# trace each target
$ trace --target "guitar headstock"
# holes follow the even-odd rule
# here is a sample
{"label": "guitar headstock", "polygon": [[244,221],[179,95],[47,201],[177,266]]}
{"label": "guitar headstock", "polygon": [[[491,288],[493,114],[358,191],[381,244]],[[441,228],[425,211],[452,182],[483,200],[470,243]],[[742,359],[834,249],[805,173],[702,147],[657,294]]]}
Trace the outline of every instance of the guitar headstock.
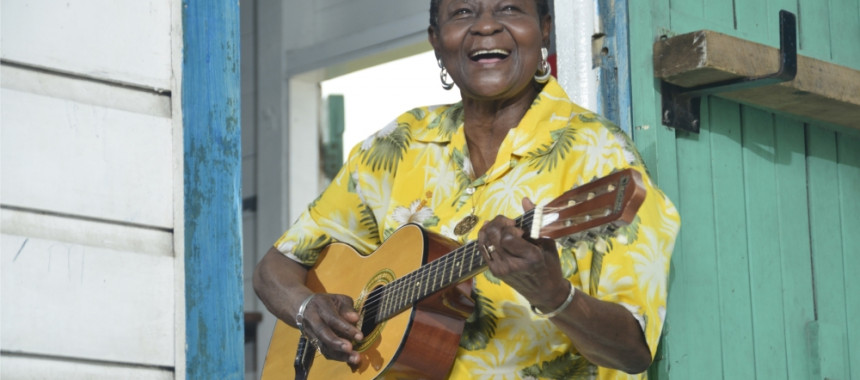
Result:
{"label": "guitar headstock", "polygon": [[645,198],[646,192],[640,173],[633,169],[624,169],[568,191],[546,205],[535,207],[532,224],[529,236],[534,239],[545,237],[556,239],[595,231],[601,229],[613,230],[631,223]]}

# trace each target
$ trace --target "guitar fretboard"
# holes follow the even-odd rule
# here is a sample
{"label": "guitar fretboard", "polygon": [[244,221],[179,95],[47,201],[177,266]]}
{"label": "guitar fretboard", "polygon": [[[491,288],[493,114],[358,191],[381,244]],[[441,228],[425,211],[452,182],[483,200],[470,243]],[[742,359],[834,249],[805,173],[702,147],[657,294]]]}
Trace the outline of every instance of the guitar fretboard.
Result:
{"label": "guitar fretboard", "polygon": [[[376,318],[377,323],[384,321],[430,295],[447,287],[461,282],[481,272],[488,266],[481,254],[480,248],[477,242],[471,242],[425,265],[420,268],[397,279],[379,289],[380,298]],[[526,231],[531,229],[534,211],[529,211],[515,220],[516,226]]]}

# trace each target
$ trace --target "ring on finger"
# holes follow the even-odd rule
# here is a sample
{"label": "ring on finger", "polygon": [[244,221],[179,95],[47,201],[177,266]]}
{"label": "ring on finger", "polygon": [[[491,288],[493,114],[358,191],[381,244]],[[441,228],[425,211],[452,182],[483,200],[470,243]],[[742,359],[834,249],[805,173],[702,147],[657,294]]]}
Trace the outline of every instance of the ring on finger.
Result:
{"label": "ring on finger", "polygon": [[495,250],[495,249],[494,245],[486,245],[485,243],[484,248],[487,253],[489,260],[492,261],[493,259],[493,254],[492,254]]}

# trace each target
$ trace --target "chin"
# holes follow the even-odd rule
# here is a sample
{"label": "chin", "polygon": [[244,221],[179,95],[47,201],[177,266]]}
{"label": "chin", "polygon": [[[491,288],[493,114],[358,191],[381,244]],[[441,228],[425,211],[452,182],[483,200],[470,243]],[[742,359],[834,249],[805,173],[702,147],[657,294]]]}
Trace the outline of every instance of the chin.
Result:
{"label": "chin", "polygon": [[486,100],[512,98],[523,91],[529,88],[531,81],[524,83],[510,83],[508,78],[488,78],[472,85],[461,87],[464,91],[464,95],[479,100]]}

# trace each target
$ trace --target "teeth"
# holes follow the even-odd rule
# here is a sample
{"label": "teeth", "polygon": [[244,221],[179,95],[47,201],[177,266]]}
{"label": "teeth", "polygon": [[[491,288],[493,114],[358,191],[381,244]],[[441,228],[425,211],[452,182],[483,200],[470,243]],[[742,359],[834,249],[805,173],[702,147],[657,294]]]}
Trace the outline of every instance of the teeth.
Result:
{"label": "teeth", "polygon": [[502,49],[492,49],[490,50],[481,50],[473,52],[470,56],[471,57],[475,57],[480,55],[493,54],[509,55],[509,51]]}

